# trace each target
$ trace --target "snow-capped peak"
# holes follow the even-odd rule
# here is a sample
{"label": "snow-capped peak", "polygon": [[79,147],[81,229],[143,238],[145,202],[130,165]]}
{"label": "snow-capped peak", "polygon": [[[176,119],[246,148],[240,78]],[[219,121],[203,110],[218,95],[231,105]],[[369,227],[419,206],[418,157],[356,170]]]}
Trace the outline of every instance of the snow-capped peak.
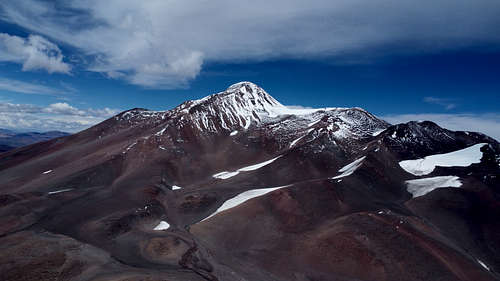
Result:
{"label": "snow-capped peak", "polygon": [[[362,126],[362,132],[366,131],[371,134],[373,130],[385,129],[387,125],[362,109],[356,108],[340,108],[336,107],[326,108],[305,108],[293,106],[286,106],[277,101],[262,88],[251,82],[239,82],[228,87],[225,91],[210,95],[201,99],[188,101],[169,111],[156,112],[148,111],[132,112],[123,114],[122,119],[126,119],[130,123],[136,121],[151,120],[151,116],[161,124],[164,120],[170,120],[179,128],[186,126],[192,126],[203,132],[209,132],[218,133],[222,131],[232,132],[245,130],[252,126],[278,122],[282,119],[288,118],[298,125],[306,127],[313,122],[319,122],[324,116],[328,116],[327,122],[340,123],[335,127],[332,123],[328,127],[328,131],[336,131],[335,134],[345,136],[345,131],[352,127],[360,127],[358,123],[368,124]],[[166,127],[162,124],[162,128],[158,130],[157,135],[162,135]]]}
{"label": "snow-capped peak", "polygon": [[239,94],[242,98],[255,99],[262,99],[271,104],[277,106],[283,106],[271,96],[263,89],[255,84],[251,82],[244,81],[242,82],[236,83],[228,87],[226,91],[224,91],[222,95],[226,94],[232,94],[234,93]]}
{"label": "snow-capped peak", "polygon": [[275,108],[285,107],[264,90],[255,84],[250,82],[240,82],[230,86],[226,91],[217,95],[223,101],[223,105],[233,106],[242,110],[249,110],[258,114],[271,114]]}
{"label": "snow-capped peak", "polygon": [[249,82],[240,82],[232,85],[223,92],[211,95],[198,100],[190,101],[183,104],[178,107],[178,111],[189,114],[198,127],[211,131],[216,130],[219,125],[225,129],[229,129],[237,127],[248,128],[252,122],[260,122],[264,118],[277,116],[276,112],[278,112],[286,107],[281,104],[260,87],[253,83]]}
{"label": "snow-capped peak", "polygon": [[225,91],[194,101],[190,104],[189,109],[195,108],[198,106],[203,107],[203,105],[207,106],[214,105],[219,106],[223,110],[234,110],[239,111],[242,113],[255,113],[259,114],[266,113],[271,113],[275,107],[285,107],[264,90],[255,84],[250,82],[239,82],[228,87]]}

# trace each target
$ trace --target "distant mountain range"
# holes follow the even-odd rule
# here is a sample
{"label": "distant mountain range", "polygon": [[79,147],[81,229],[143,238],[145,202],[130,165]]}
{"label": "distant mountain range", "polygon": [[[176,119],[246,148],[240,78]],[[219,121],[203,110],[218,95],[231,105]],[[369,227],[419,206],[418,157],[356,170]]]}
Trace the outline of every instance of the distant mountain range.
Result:
{"label": "distant mountain range", "polygon": [[79,133],[16,149],[0,154],[0,276],[2,281],[35,280],[63,280],[238,281],[420,281],[429,280],[452,281],[500,281],[500,143],[481,133],[448,130],[428,121],[392,125],[360,108],[300,108],[284,106],[256,84],[243,82],[231,86],[224,91],[198,100],[187,101],[169,111],[128,110]]}
{"label": "distant mountain range", "polygon": [[41,132],[43,133],[35,132],[25,132],[21,133],[6,129],[0,129],[0,153],[10,150],[15,148],[24,146],[39,142],[46,141],[54,138],[61,137],[69,135],[69,133],[57,131]]}

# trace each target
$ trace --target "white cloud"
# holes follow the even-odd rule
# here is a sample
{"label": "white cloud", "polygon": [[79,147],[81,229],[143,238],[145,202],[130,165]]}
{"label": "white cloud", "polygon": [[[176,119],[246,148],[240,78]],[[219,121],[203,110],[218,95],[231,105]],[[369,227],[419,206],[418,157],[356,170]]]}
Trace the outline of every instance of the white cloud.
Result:
{"label": "white cloud", "polygon": [[107,108],[108,107],[101,109],[94,109],[90,108],[86,110],[87,114],[92,116],[101,117],[109,117],[117,114],[118,112],[119,114],[119,110],[115,109]]}
{"label": "white cloud", "polygon": [[12,79],[0,78],[0,90],[10,91],[12,92],[28,94],[47,95],[59,96],[63,96],[72,93],[76,91],[74,88],[70,88],[69,89],[67,85],[63,85],[65,89],[61,89],[43,85],[35,83],[26,82]]}
{"label": "white cloud", "polygon": [[30,35],[26,38],[11,35],[4,33],[0,33],[0,61],[22,63],[22,71],[41,70],[45,70],[50,73],[58,72],[61,73],[69,74],[71,69],[70,65],[64,62],[62,53],[58,46],[49,41],[43,37],[36,35]]}
{"label": "white cloud", "polygon": [[260,0],[248,1],[214,0],[189,1],[181,0],[152,0],[148,1],[114,0],[105,1],[97,0],[42,1],[27,0],[23,1],[5,1],[0,6],[0,18],[77,48],[90,58],[89,70],[101,72],[112,78],[124,79],[131,83],[148,87],[165,88],[184,87],[192,79],[198,75],[204,63],[235,61],[258,61],[285,58],[300,58],[315,59],[329,57],[345,59],[344,55],[349,54],[353,60],[389,48],[391,52],[430,52],[479,45],[499,45],[500,35],[497,30],[500,25],[500,2],[496,0],[444,0],[415,4],[415,0],[385,0],[377,1],[355,0]]}
{"label": "white cloud", "polygon": [[432,121],[447,129],[453,130],[481,132],[500,141],[500,114],[496,113],[484,114],[434,114],[430,113],[428,114],[413,114],[391,115],[381,116],[381,118],[392,124],[405,123],[403,122],[425,120]]}
{"label": "white cloud", "polygon": [[99,109],[79,109],[66,103],[57,103],[51,104],[45,107],[27,104],[0,103],[0,128],[10,128],[18,130],[24,130],[43,131],[56,130],[70,132],[75,132],[80,131],[98,123],[118,113],[119,110],[107,108]]}
{"label": "white cloud", "polygon": [[40,107],[34,105],[26,104],[20,104],[4,103],[0,103],[0,112],[3,113],[40,113]]}
{"label": "white cloud", "polygon": [[49,113],[55,114],[70,115],[85,115],[86,113],[85,111],[81,110],[78,109],[72,106],[67,103],[53,103],[55,104],[50,104],[48,107],[44,108],[44,112]]}
{"label": "white cloud", "polygon": [[430,97],[426,97],[422,100],[425,102],[430,104],[434,104],[442,106],[447,110],[450,110],[457,107],[455,106],[457,106],[453,99],[443,98]]}
{"label": "white cloud", "polygon": [[173,85],[176,85],[182,87],[186,86],[189,80],[193,79],[197,76],[201,69],[202,63],[202,54],[199,52],[192,52],[185,57],[181,57],[167,64],[158,63],[146,64],[141,65],[128,79],[133,84],[141,85],[147,87],[153,87],[168,88]]}

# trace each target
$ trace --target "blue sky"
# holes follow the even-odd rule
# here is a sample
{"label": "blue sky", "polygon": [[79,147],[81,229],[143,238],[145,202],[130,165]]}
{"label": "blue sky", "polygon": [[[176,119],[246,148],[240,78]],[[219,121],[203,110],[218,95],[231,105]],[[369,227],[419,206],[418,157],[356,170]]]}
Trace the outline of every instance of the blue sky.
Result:
{"label": "blue sky", "polygon": [[492,0],[467,1],[461,0],[445,0],[434,3],[416,5],[414,1],[316,0],[308,2],[293,0],[254,1],[250,4],[242,1],[78,1],[45,1],[23,0],[0,3],[0,127],[22,130],[61,130],[75,132],[97,123],[123,110],[140,107],[156,110],[170,109],[188,99],[195,99],[223,90],[234,82],[251,81],[261,86],[283,104],[310,107],[339,106],[360,106],[392,123],[429,119],[447,128],[482,131],[500,140],[500,34],[497,30],[499,25],[500,2]]}

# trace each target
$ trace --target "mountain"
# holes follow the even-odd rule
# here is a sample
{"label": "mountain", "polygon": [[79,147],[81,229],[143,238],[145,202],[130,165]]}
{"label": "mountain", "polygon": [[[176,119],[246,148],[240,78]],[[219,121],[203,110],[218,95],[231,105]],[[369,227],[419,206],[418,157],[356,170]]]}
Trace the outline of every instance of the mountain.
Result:
{"label": "mountain", "polygon": [[39,142],[46,141],[51,139],[66,136],[70,134],[58,131],[52,131],[40,133],[38,132],[32,132],[18,133],[10,130],[4,129],[0,129],[0,152],[7,151],[19,147],[28,145]]}
{"label": "mountain", "polygon": [[500,143],[480,133],[448,131],[431,122],[413,122],[391,125],[360,108],[301,109],[284,106],[255,84],[243,82],[229,87],[226,91],[184,103],[169,111],[150,111],[138,108],[124,112],[80,133],[27,146],[0,154],[0,274],[4,280],[347,280],[499,280],[500,262]]}

